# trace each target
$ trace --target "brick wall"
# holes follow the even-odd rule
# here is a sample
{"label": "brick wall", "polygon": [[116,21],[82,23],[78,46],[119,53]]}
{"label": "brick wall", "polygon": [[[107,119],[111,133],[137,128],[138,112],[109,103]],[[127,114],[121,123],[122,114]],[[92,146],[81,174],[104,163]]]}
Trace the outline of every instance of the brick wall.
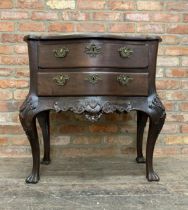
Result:
{"label": "brick wall", "polygon": [[[128,1],[122,0],[24,0],[0,0],[0,74],[0,156],[30,156],[30,147],[21,127],[18,118],[18,108],[28,92],[29,77],[28,60],[26,43],[22,40],[24,35],[33,33],[36,34],[48,34],[74,32],[107,32],[129,34],[156,34],[162,36],[163,40],[160,46],[159,52],[157,74],[157,88],[160,96],[165,105],[167,112],[167,120],[156,146],[155,155],[163,155],[188,154],[188,52],[188,1],[178,0],[160,0],[130,0]],[[52,152],[54,156],[117,156],[135,153],[135,141],[136,133],[135,112],[125,115],[112,114],[105,116],[96,124],[89,123],[80,116],[66,113],[62,114],[51,113]],[[40,139],[41,141],[41,133],[39,132]]]}

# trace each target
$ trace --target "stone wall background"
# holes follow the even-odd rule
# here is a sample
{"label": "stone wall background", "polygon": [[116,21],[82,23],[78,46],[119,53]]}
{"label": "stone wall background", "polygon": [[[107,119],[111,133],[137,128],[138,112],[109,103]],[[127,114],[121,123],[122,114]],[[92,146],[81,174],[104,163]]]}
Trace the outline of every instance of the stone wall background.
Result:
{"label": "stone wall background", "polygon": [[[159,95],[164,103],[167,111],[167,116],[166,123],[156,145],[155,155],[164,156],[182,154],[188,154],[188,52],[188,1],[176,0],[151,0],[129,0],[131,1],[119,0],[29,0],[1,0],[0,3],[0,118],[0,156],[22,157],[31,155],[29,144],[19,122],[18,115],[18,110],[25,97],[28,92],[29,78],[27,47],[23,40],[23,36],[29,34],[58,34],[84,32],[104,32],[126,34],[139,34],[160,35],[164,41],[160,44],[159,52],[156,83]],[[81,116],[69,113],[59,114],[51,113],[51,119],[52,151],[54,156],[122,156],[135,153],[136,125],[136,117],[134,112],[124,115],[112,114],[104,116],[99,122],[94,124],[84,120]],[[41,132],[39,132],[40,139],[41,141]]]}

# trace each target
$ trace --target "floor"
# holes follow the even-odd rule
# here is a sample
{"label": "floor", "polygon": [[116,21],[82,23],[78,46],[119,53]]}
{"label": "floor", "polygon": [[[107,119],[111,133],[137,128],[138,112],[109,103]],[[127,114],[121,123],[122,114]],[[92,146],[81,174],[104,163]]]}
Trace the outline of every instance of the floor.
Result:
{"label": "floor", "polygon": [[39,183],[35,185],[29,185],[24,182],[25,177],[29,174],[31,167],[31,158],[15,159],[0,159],[0,210],[7,210],[11,209],[18,210],[54,210],[52,209],[72,210],[138,210],[142,209],[147,210],[188,210],[188,157],[172,157],[160,158],[156,157],[154,160],[156,171],[160,174],[161,182],[147,182],[145,178],[145,164],[136,164],[133,157],[115,158],[90,158],[64,159],[60,160],[54,159],[50,166],[41,165],[41,179]]}

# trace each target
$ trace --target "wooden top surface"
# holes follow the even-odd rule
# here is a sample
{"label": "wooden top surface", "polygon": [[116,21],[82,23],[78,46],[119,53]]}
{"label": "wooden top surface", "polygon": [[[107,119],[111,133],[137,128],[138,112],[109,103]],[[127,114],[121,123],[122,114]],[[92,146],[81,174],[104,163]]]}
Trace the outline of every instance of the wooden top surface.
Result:
{"label": "wooden top surface", "polygon": [[162,41],[161,37],[160,36],[146,35],[141,35],[137,36],[133,35],[131,36],[126,35],[122,35],[107,33],[71,33],[73,34],[49,35],[28,35],[24,36],[24,41],[33,40],[56,40],[73,39],[91,38],[104,39],[110,39],[125,40],[142,41],[151,41],[155,40]]}

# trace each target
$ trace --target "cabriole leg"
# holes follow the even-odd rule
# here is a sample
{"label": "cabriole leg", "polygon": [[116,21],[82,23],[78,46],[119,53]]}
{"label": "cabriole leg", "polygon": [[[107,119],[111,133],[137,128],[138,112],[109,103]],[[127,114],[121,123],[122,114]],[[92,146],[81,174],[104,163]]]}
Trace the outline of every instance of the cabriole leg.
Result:
{"label": "cabriole leg", "polygon": [[155,171],[154,172],[153,165],[153,154],[156,141],[159,134],[163,126],[164,122],[164,118],[157,123],[153,123],[155,122],[151,119],[150,118],[149,129],[148,138],[147,142],[146,157],[146,176],[149,182],[150,181],[159,181],[159,177]]}
{"label": "cabriole leg", "polygon": [[39,181],[40,177],[39,173],[40,167],[40,151],[38,137],[36,126],[36,117],[35,117],[37,113],[38,99],[39,98],[34,95],[28,95],[26,99],[20,108],[19,118],[23,128],[27,136],[30,143],[31,147],[33,162],[33,166],[31,174],[26,178],[26,183],[36,183]]}
{"label": "cabriole leg", "polygon": [[145,163],[145,158],[144,158],[142,149],[143,145],[143,139],[144,129],[146,125],[148,117],[149,116],[145,113],[141,111],[137,111],[137,157],[136,159],[137,163]]}
{"label": "cabriole leg", "polygon": [[41,128],[43,137],[44,151],[44,155],[42,160],[41,163],[42,164],[48,165],[49,164],[51,160],[50,159],[50,134],[49,117],[49,111],[46,111],[39,113],[37,116],[38,121]]}
{"label": "cabriole leg", "polygon": [[26,183],[32,183],[34,184],[38,182],[40,178],[39,174],[40,164],[40,153],[38,137],[37,133],[36,124],[36,119],[32,118],[30,122],[27,118],[22,118],[20,115],[20,120],[23,127],[30,143],[32,152],[33,162],[33,166],[31,174],[26,178]]}
{"label": "cabriole leg", "polygon": [[156,95],[154,95],[152,100],[149,105],[149,108],[150,112],[148,113],[150,118],[148,136],[147,140],[146,157],[146,176],[149,182],[150,181],[159,181],[159,177],[155,172],[153,168],[153,154],[156,141],[159,134],[162,128],[165,121],[166,116],[165,109],[158,96]]}

